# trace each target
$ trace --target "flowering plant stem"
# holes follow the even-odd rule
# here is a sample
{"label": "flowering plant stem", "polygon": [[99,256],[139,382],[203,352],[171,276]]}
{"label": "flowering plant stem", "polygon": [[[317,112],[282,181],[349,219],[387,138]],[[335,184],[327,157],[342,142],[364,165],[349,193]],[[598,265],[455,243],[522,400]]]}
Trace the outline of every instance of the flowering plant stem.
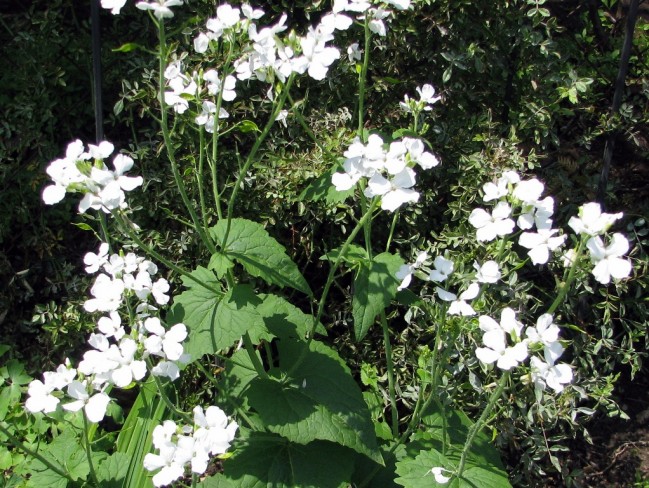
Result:
{"label": "flowering plant stem", "polygon": [[364,53],[363,63],[359,77],[358,115],[358,123],[357,134],[359,138],[363,139],[364,115],[364,105],[366,85],[368,67],[369,63],[371,32],[369,28],[369,16],[366,14],[364,24],[364,37],[365,41],[364,46]]}
{"label": "flowering plant stem", "polygon": [[563,280],[559,287],[559,293],[546,313],[553,314],[557,307],[563,303],[572,283],[574,280],[579,261],[588,237],[582,235],[576,251],[573,262],[567,273],[567,277]]}
{"label": "flowering plant stem", "polygon": [[465,467],[466,461],[476,435],[482,430],[497,401],[501,396],[509,380],[511,374],[510,371],[505,371],[502,376],[496,388],[490,397],[487,404],[480,417],[470,429],[465,442],[456,474],[457,478],[461,478]]}
{"label": "flowering plant stem", "polygon": [[392,350],[388,325],[385,312],[383,311],[380,315],[381,326],[382,326],[385,351],[389,393],[391,409],[391,417],[392,435],[397,438],[398,435],[399,417],[397,408],[395,388],[394,367],[392,357]]}
{"label": "flowering plant stem", "polygon": [[243,167],[240,171],[229,201],[227,211],[227,224],[223,239],[221,246],[226,248],[227,245],[236,198],[242,182],[249,169],[254,162],[258,151],[261,145],[268,135],[288,97],[290,89],[295,78],[294,72],[289,77],[283,88],[281,93],[272,113],[260,135],[255,141]]}
{"label": "flowering plant stem", "polygon": [[156,251],[145,243],[136,233],[132,225],[125,215],[117,212],[114,215],[122,225],[123,229],[122,229],[137,245],[141,249],[150,256],[157,260],[173,271],[195,282],[206,289],[211,291],[220,296],[224,295],[221,291],[209,285],[182,268],[176,265],[161,255]]}
{"label": "flowering plant stem", "polygon": [[83,420],[84,424],[84,443],[85,451],[89,467],[90,477],[96,486],[100,486],[94,467],[92,457],[92,453],[90,437],[90,432],[88,420],[86,415],[82,413]]}
{"label": "flowering plant stem", "polygon": [[177,187],[185,206],[189,213],[195,228],[201,239],[211,253],[217,252],[214,244],[202,225],[193,205],[188,196],[181,176],[179,172],[174,150],[168,125],[168,119],[167,106],[164,98],[165,76],[167,52],[166,40],[164,27],[164,23],[161,19],[158,23],[159,46],[159,81],[160,87],[159,94],[159,101],[161,109],[161,117],[160,121],[166,150],[170,163],[174,179]]}
{"label": "flowering plant stem", "polygon": [[[334,276],[343,258],[347,252],[351,244],[365,224],[371,220],[374,212],[378,206],[379,202],[379,198],[374,198],[370,203],[369,207],[350,234],[345,242],[342,246],[334,263],[332,264],[324,286],[322,294],[318,304],[318,308],[308,335],[306,344],[309,345],[314,338],[316,329],[324,311],[324,306],[331,286],[334,280]],[[305,346],[300,355],[292,366],[287,375],[288,378],[296,371],[306,357],[309,348]]]}

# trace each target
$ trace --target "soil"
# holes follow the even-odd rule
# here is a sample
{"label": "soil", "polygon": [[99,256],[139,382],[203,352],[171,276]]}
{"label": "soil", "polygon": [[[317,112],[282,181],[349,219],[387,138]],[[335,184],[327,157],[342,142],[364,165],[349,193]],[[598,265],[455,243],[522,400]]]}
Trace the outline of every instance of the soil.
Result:
{"label": "soil", "polygon": [[582,470],[583,474],[574,484],[575,488],[600,487],[612,488],[649,487],[649,376],[642,370],[633,382],[629,382],[620,388],[621,407],[630,418],[628,420],[604,417],[594,420],[589,429],[592,437],[592,445],[581,440],[571,447],[568,463],[574,468]]}

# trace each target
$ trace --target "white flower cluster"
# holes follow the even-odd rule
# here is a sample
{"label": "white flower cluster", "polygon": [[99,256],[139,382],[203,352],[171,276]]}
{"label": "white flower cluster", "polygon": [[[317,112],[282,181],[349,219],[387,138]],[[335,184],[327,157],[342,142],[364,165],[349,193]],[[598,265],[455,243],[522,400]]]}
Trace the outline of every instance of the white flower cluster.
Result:
{"label": "white flower cluster", "polygon": [[379,135],[371,134],[366,145],[357,136],[344,154],[343,173],[336,173],[332,175],[332,183],[338,192],[352,189],[361,178],[368,178],[365,195],[370,198],[381,196],[381,208],[390,211],[394,211],[405,203],[418,201],[419,193],[412,188],[415,184],[416,174],[414,168],[418,164],[422,169],[427,170],[439,165],[440,161],[431,153],[425,150],[425,146],[423,140],[406,137],[390,143],[386,150],[383,139]]}
{"label": "white flower cluster", "polygon": [[[615,233],[611,236],[608,247],[604,243],[602,237],[616,220],[622,217],[622,213],[611,214],[603,213],[599,204],[595,203],[588,203],[579,208],[579,217],[571,217],[568,224],[574,231],[581,235],[590,236],[586,245],[590,253],[591,262],[595,265],[592,272],[596,280],[603,284],[608,284],[612,278],[618,280],[628,277],[632,270],[631,261],[621,258],[629,251],[629,243],[625,236],[620,233]],[[567,257],[567,261],[571,262],[575,255]]]}
{"label": "white flower cluster", "polygon": [[186,466],[190,465],[191,473],[202,474],[207,470],[210,455],[217,456],[226,452],[235,436],[238,426],[235,421],[230,421],[222,410],[215,406],[209,406],[205,412],[202,407],[198,406],[194,410],[194,426],[178,426],[175,422],[168,420],[155,427],[152,436],[153,445],[158,450],[159,454],[148,453],[144,459],[144,467],[149,471],[160,470],[152,477],[153,484],[157,487],[170,484],[184,475]]}
{"label": "white flower cluster", "polygon": [[65,157],[52,161],[46,171],[55,184],[45,187],[42,196],[44,202],[51,205],[60,202],[65,196],[66,192],[77,192],[85,194],[78,206],[79,213],[83,213],[89,209],[102,210],[107,214],[118,208],[126,208],[125,191],[130,191],[140,186],[143,181],[141,177],[131,177],[124,175],[134,164],[133,159],[123,154],[117,154],[113,159],[114,170],[108,169],[103,160],[109,157],[114,151],[114,146],[110,142],[104,141],[97,145],[88,144],[88,151],[84,151],[84,145],[79,139],[68,145]]}
{"label": "white flower cluster", "polygon": [[[495,283],[502,277],[498,264],[494,261],[488,261],[481,265],[474,263],[476,274],[469,286],[459,295],[450,292],[438,286],[436,288],[436,293],[441,300],[450,303],[447,313],[451,315],[472,316],[477,314],[469,302],[477,297],[480,292],[480,283]],[[432,268],[425,266],[429,255],[424,251],[418,253],[414,263],[402,265],[396,274],[397,279],[402,280],[397,290],[402,290],[409,286],[413,274],[421,269],[420,275],[426,280],[438,283],[442,283],[450,277],[454,270],[454,262],[442,256],[437,256],[432,263]],[[424,272],[428,272],[427,276]]]}
{"label": "white flower cluster", "polygon": [[484,347],[476,348],[476,356],[484,364],[494,364],[502,370],[510,370],[518,366],[527,359],[531,351],[542,350],[544,360],[537,356],[533,356],[530,361],[532,379],[537,390],[543,390],[546,386],[559,393],[564,389],[564,385],[569,384],[573,378],[573,374],[569,364],[555,364],[565,350],[559,341],[560,328],[553,321],[552,315],[544,314],[539,317],[535,326],[527,328],[523,337],[524,325],[516,319],[516,312],[510,308],[504,308],[501,313],[501,319],[498,323],[491,317],[484,315],[479,317],[479,327],[484,332],[482,340]]}
{"label": "white flower cluster", "polygon": [[[87,253],[84,259],[87,273],[95,273],[102,270],[91,289],[92,298],[83,303],[86,311],[108,313],[97,320],[97,331],[90,336],[88,342],[92,348],[85,353],[77,369],[73,369],[68,361],[54,372],[44,372],[44,381],[35,380],[30,383],[25,406],[30,412],[54,412],[60,401],[57,391],[62,391],[67,388],[67,395],[74,400],[63,405],[64,410],[77,411],[83,408],[88,419],[93,423],[103,420],[110,399],[105,391],[112,386],[123,388],[145,377],[147,370],[146,359],[150,357],[160,358],[150,371],[153,375],[167,377],[173,381],[179,377],[180,366],[190,361],[181,344],[187,336],[186,325],[179,323],[167,330],[163,326],[159,318],[149,315],[158,308],[149,302],[151,298],[156,305],[163,305],[169,302],[169,283],[162,277],[153,282],[153,277],[158,271],[155,264],[132,253],[108,255],[108,244],[102,243],[98,253]],[[137,298],[134,318],[129,331],[125,329],[118,311],[129,297]]]}
{"label": "white flower cluster", "polygon": [[[552,217],[554,210],[554,201],[552,197],[541,198],[545,186],[538,179],[524,180],[514,171],[507,171],[495,183],[489,182],[483,186],[484,202],[497,201],[491,213],[481,208],[474,209],[469,216],[469,222],[477,229],[476,236],[478,241],[489,242],[497,238],[513,233],[516,226],[523,231],[519,237],[518,244],[530,250],[527,253],[533,264],[544,264],[548,262],[552,252],[558,249],[565,243],[567,236],[552,228]],[[608,284],[612,278],[621,279],[629,276],[632,268],[630,261],[621,258],[629,249],[629,242],[622,234],[616,233],[612,237],[607,247],[601,237],[623,213],[611,214],[603,213],[598,203],[588,203],[580,208],[578,217],[572,217],[567,224],[577,233],[590,237],[587,243],[594,266],[593,273],[596,280],[603,284]],[[564,264],[572,265],[576,256],[576,250],[570,250],[564,256]]]}

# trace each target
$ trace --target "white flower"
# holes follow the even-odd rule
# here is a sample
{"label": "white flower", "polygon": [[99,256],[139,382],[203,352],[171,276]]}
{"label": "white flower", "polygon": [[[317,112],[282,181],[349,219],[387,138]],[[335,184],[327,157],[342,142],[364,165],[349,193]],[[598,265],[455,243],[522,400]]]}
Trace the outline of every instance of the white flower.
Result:
{"label": "white flower", "polygon": [[330,34],[317,31],[311,28],[306,36],[300,39],[300,43],[302,50],[302,57],[295,59],[294,69],[299,73],[303,73],[308,70],[308,74],[314,79],[319,81],[325,78],[329,67],[332,63],[340,57],[340,51],[334,47],[327,47],[325,43],[334,38]]}
{"label": "white flower", "polygon": [[495,283],[501,278],[501,274],[497,261],[489,260],[481,266],[475,261],[473,267],[477,270],[476,278],[479,283]]}
{"label": "white flower", "polygon": [[167,359],[174,361],[179,360],[183,352],[183,347],[181,343],[187,336],[187,330],[184,324],[180,323],[173,326],[168,330],[165,330],[158,318],[152,317],[145,320],[144,325],[145,329],[153,335],[149,336],[144,342],[145,350],[151,354],[163,356]]}
{"label": "white flower", "polygon": [[108,404],[110,401],[110,397],[102,391],[92,396],[88,393],[88,386],[86,382],[73,381],[68,387],[67,391],[68,395],[77,400],[63,405],[64,409],[75,412],[83,408],[88,420],[94,423],[98,423],[104,418]]}
{"label": "white flower", "polygon": [[441,96],[435,96],[436,91],[432,85],[428,84],[424,84],[423,86],[415,88],[420,97],[420,101],[426,104],[425,110],[431,110],[433,108],[429,106],[434,104],[441,99]]}
{"label": "white flower", "polygon": [[121,388],[128,386],[134,380],[140,380],[146,375],[146,363],[141,360],[135,360],[134,357],[137,350],[137,343],[133,340],[129,338],[124,338],[120,343],[119,348],[113,344],[106,353],[107,359],[115,363],[116,367],[110,371],[110,380],[117,386]]}
{"label": "white flower", "polygon": [[204,412],[202,408],[198,406],[194,408],[194,421],[198,428],[195,435],[199,436],[204,429],[206,435],[205,439],[210,453],[216,455],[225,453],[229,448],[238,428],[238,424],[234,421],[230,421],[226,415],[219,407],[211,406]]}
{"label": "white flower", "polygon": [[616,279],[623,279],[630,275],[632,268],[631,261],[620,258],[629,250],[629,244],[627,239],[620,233],[614,233],[608,246],[605,247],[600,236],[592,237],[588,240],[587,245],[591,255],[592,262],[596,264],[592,272],[596,280],[603,284],[608,284],[611,278]]}
{"label": "white flower", "polygon": [[535,178],[534,179],[519,181],[516,185],[513,192],[514,197],[522,202],[531,204],[539,200],[544,190],[544,184]]}
{"label": "white flower", "polygon": [[515,225],[513,220],[509,218],[511,211],[511,207],[505,202],[499,202],[494,208],[491,215],[483,209],[479,208],[473,210],[469,217],[469,221],[477,230],[476,234],[478,241],[492,241],[498,236],[503,236],[512,232]]}
{"label": "white flower", "polygon": [[39,412],[50,413],[55,411],[60,400],[51,394],[55,389],[53,384],[48,384],[47,379],[44,384],[41,380],[34,380],[29,384],[28,391],[28,397],[25,403],[25,407],[31,412],[34,413]]}
{"label": "white flower", "polygon": [[86,264],[85,271],[90,274],[96,273],[99,269],[101,267],[108,262],[109,243],[101,243],[99,250],[97,254],[90,252],[86,253],[84,257],[84,263]]}
{"label": "white flower", "polygon": [[120,279],[112,279],[107,275],[101,272],[97,277],[91,289],[91,293],[94,298],[87,300],[84,304],[84,309],[88,312],[97,312],[95,311],[108,312],[115,311],[120,307],[124,290],[124,282]]}
{"label": "white flower", "polygon": [[411,4],[411,0],[384,0],[386,3],[395,7],[399,10],[405,10],[409,8]]}
{"label": "white flower", "polygon": [[445,281],[450,275],[454,269],[454,265],[453,261],[447,259],[442,256],[437,256],[434,261],[433,265],[435,269],[430,273],[428,278],[429,280],[441,283]]}
{"label": "white flower", "polygon": [[245,17],[251,20],[256,20],[264,16],[264,11],[261,9],[255,9],[248,4],[241,4],[241,10]]}
{"label": "white flower", "polygon": [[226,28],[232,27],[238,23],[240,19],[240,8],[234,8],[228,4],[224,4],[219,6],[218,6],[216,10],[218,19],[222,24]]}
{"label": "white flower", "polygon": [[591,236],[596,236],[607,231],[614,222],[622,217],[623,213],[609,214],[601,212],[601,206],[597,203],[591,202],[580,207],[579,212],[579,217],[570,217],[568,224],[574,231],[580,234],[585,234]]}
{"label": "white flower", "polygon": [[417,254],[416,259],[414,263],[402,265],[396,273],[397,279],[402,280],[400,285],[396,288],[400,291],[408,287],[411,281],[414,271],[423,265],[424,261],[429,257],[426,251],[422,251]]}
{"label": "white flower", "polygon": [[[160,454],[149,453],[144,457],[143,464],[145,469],[152,471],[159,469],[161,470],[153,476],[152,480],[153,484],[157,487],[169,485],[184,475],[186,458],[188,456],[174,444],[159,446]],[[189,459],[191,459],[191,453],[189,453]]]}
{"label": "white flower", "polygon": [[439,287],[436,287],[437,294],[442,300],[451,302],[448,311],[448,315],[453,315],[470,316],[475,315],[475,310],[467,302],[476,298],[479,292],[480,288],[478,283],[474,282],[464,292],[460,294],[459,298],[454,294],[447,291]]}
{"label": "white flower", "polygon": [[[515,317],[515,312],[509,308],[505,308],[501,313],[501,322],[499,323],[490,317],[482,315],[479,319],[480,329],[484,331],[483,340],[483,344],[487,347],[480,347],[476,349],[476,356],[483,364],[491,364],[495,362],[498,368],[505,370],[509,370],[517,366],[528,357],[527,343],[524,341],[520,342],[521,333],[524,325],[517,321]],[[507,346],[507,334],[514,340],[515,345],[510,347]]]}
{"label": "white flower", "polygon": [[136,5],[137,8],[143,10],[152,10],[155,16],[160,20],[164,18],[170,18],[174,16],[173,12],[170,7],[182,5],[182,0],[157,0],[157,2],[152,2],[148,3],[144,1],[139,1]]}
{"label": "white flower", "polygon": [[564,235],[553,237],[558,231],[557,229],[538,229],[538,233],[524,232],[520,235],[518,244],[530,250],[528,252],[533,264],[543,264],[547,263],[551,251],[555,250],[564,243],[567,236]]}
{"label": "white flower", "polygon": [[[207,90],[210,95],[217,95],[221,89],[221,80],[217,71],[212,69],[211,69],[204,73],[203,77],[207,84]],[[233,101],[236,97],[236,77],[229,75],[224,79],[222,97],[226,101]]]}
{"label": "white flower", "polygon": [[536,388],[540,390],[544,389],[545,385],[553,389],[557,394],[564,390],[564,385],[571,383],[573,378],[573,372],[569,365],[565,364],[559,364],[555,365],[554,362],[545,362],[537,357],[532,357],[530,362],[532,378]]}
{"label": "white flower", "polygon": [[451,473],[451,471],[441,467],[434,467],[428,472],[432,474],[433,474],[434,477],[436,482],[440,484],[446,484],[451,478],[450,476],[446,476],[442,473],[445,472]]}
{"label": "white flower", "polygon": [[97,327],[100,332],[106,337],[113,337],[118,341],[125,335],[125,331],[121,324],[121,320],[119,314],[115,311],[111,311],[108,317],[104,316],[99,319],[97,323]]}
{"label": "white flower", "polygon": [[369,30],[377,34],[382,37],[385,37],[387,34],[386,24],[382,21],[390,16],[390,11],[385,10],[381,8],[371,8],[370,11],[370,19],[368,25]]}
{"label": "white flower", "polygon": [[395,175],[389,180],[377,173],[368,180],[368,185],[365,191],[365,195],[370,198],[377,196],[381,196],[381,208],[388,211],[394,211],[402,205],[409,202],[417,202],[420,194],[411,188],[415,183],[415,173],[411,168],[406,167],[399,173]]}
{"label": "white flower", "polygon": [[359,49],[359,44],[357,43],[352,43],[347,49],[347,55],[350,62],[360,61],[362,58],[362,50]]}
{"label": "white flower", "polygon": [[410,159],[419,165],[422,169],[427,170],[437,166],[442,162],[434,155],[426,151],[424,143],[420,139],[408,138],[404,138],[403,142],[408,152]]}
{"label": "white flower", "polygon": [[560,329],[557,325],[553,323],[553,315],[545,313],[541,315],[537,320],[536,326],[526,328],[526,335],[530,342],[535,343],[540,343],[546,346],[551,346],[558,340]]}
{"label": "white flower", "polygon": [[114,15],[119,14],[121,9],[125,4],[127,0],[101,0],[101,7],[107,9],[111,9],[111,13]]}

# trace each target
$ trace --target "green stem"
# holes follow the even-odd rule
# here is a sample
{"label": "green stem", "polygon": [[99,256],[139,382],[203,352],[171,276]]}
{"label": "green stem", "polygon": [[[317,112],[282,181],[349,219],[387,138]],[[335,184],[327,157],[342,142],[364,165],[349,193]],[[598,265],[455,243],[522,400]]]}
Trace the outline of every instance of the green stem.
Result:
{"label": "green stem", "polygon": [[258,151],[261,145],[268,135],[277,117],[288,97],[291,86],[295,77],[295,73],[292,73],[288,79],[276,104],[272,113],[261,134],[256,140],[243,166],[240,171],[228,203],[227,214],[227,224],[223,239],[220,244],[222,248],[226,248],[231,226],[235,201],[242,182],[250,167],[255,160]]}
{"label": "green stem", "polygon": [[46,466],[46,467],[60,476],[68,480],[72,483],[76,482],[70,475],[65,472],[63,468],[54,464],[49,460],[37,452],[27,447],[24,443],[14,436],[13,436],[9,430],[4,427],[4,422],[0,422],[0,432],[6,436],[10,444],[11,444],[28,455],[36,459]]}
{"label": "green stem", "polygon": [[463,473],[468,455],[476,435],[481,431],[485,424],[487,419],[496,403],[501,396],[509,379],[511,374],[510,371],[505,371],[498,384],[488,401],[487,405],[476,423],[470,429],[465,442],[456,474],[457,478],[460,479]]}
{"label": "green stem", "polygon": [[[170,410],[172,412],[189,424],[193,425],[194,421],[192,417],[188,414],[178,409],[166,394],[164,386],[157,375],[151,374],[151,376],[156,384],[158,396],[162,399],[165,404]],[[149,371],[151,371],[153,367],[151,360],[148,357],[146,360]]]}
{"label": "green stem", "polygon": [[211,253],[216,252],[216,249],[208,234],[205,231],[187,194],[184,183],[180,174],[168,125],[168,118],[167,107],[164,98],[164,93],[165,81],[164,74],[166,67],[166,41],[163,21],[158,21],[158,27],[160,48],[159,55],[159,72],[160,88],[158,93],[161,110],[161,127],[166,150],[175,182],[185,206],[190,215],[195,228],[201,239]]}
{"label": "green stem", "polygon": [[574,261],[571,266],[566,280],[559,285],[559,293],[549,308],[547,313],[552,314],[564,300],[574,280],[577,267],[588,236],[582,236],[578,245],[575,255]]}
{"label": "green stem", "polygon": [[359,138],[363,139],[362,137],[364,122],[364,108],[367,74],[369,62],[370,50],[371,32],[369,28],[369,16],[366,14],[364,25],[364,34],[365,38],[364,49],[364,55],[362,68],[359,77],[359,94],[358,117],[358,123],[357,134]]}
{"label": "green stem", "polygon": [[388,239],[386,245],[385,252],[388,252],[390,247],[397,221],[398,221],[399,213],[399,209],[397,209],[394,213],[389,233]]}
{"label": "green stem", "polygon": [[100,485],[94,468],[92,457],[92,451],[90,443],[90,439],[88,421],[84,411],[82,415],[84,422],[84,442],[86,455],[89,466],[90,477],[97,487],[101,486]]}
{"label": "green stem", "polygon": [[199,194],[199,198],[203,223],[204,228],[208,229],[208,215],[205,197],[203,176],[205,157],[205,134],[204,130],[201,126],[199,129],[199,160],[197,172],[197,182]]}
{"label": "green stem", "polygon": [[386,360],[389,393],[391,409],[391,415],[392,435],[396,438],[398,435],[399,418],[396,400],[395,388],[394,367],[392,355],[392,350],[389,330],[385,313],[385,310],[381,314],[381,326],[382,326]]}
{"label": "green stem", "polygon": [[135,232],[129,220],[122,214],[116,213],[115,216],[120,218],[124,231],[128,234],[129,238],[135,242],[139,248],[143,250],[145,253],[164,265],[171,270],[195,282],[204,288],[213,292],[219,296],[223,296],[223,292],[209,285],[187,271],[171,262],[145,243]]}
{"label": "green stem", "polygon": [[253,365],[257,373],[260,377],[264,379],[268,379],[268,375],[263,366],[259,357],[256,353],[254,346],[248,332],[243,335],[243,340],[244,346]]}
{"label": "green stem", "polygon": [[222,104],[227,70],[233,54],[233,43],[231,38],[230,40],[226,60],[222,69],[222,76],[219,91],[217,97],[214,118],[214,126],[212,140],[212,159],[210,164],[212,183],[212,190],[218,218],[222,219],[221,195],[218,189],[217,156],[218,158],[218,146],[220,127],[220,112]]}
{"label": "green stem", "polygon": [[374,198],[369,207],[350,234],[340,250],[336,259],[331,267],[324,286],[323,292],[319,301],[317,311],[310,330],[308,334],[306,347],[302,349],[300,355],[290,369],[288,373],[289,378],[296,371],[306,357],[310,344],[315,334],[315,331],[324,311],[324,307],[329,291],[334,280],[334,276],[339,266],[349,247],[360,231],[371,218],[378,204],[378,199]]}

